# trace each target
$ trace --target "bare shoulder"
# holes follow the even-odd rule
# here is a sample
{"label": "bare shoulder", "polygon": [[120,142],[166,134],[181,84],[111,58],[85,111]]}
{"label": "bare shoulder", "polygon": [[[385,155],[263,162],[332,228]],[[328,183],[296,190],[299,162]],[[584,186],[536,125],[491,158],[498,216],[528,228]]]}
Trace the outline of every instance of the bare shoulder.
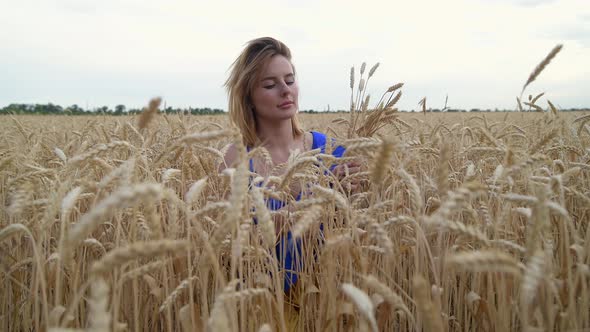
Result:
{"label": "bare shoulder", "polygon": [[237,150],[236,146],[232,143],[230,144],[223,149],[226,150],[224,157],[224,161],[219,165],[218,170],[220,172],[227,168],[232,166],[232,165],[235,161],[237,157]]}

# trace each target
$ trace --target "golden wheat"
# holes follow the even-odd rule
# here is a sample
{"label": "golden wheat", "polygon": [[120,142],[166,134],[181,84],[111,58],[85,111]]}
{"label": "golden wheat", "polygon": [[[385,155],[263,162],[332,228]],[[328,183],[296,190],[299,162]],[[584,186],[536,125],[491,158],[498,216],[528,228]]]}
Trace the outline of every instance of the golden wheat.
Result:
{"label": "golden wheat", "polygon": [[[314,151],[295,155],[273,176],[263,177],[248,170],[248,158],[269,162],[264,149],[243,150],[225,118],[166,115],[159,124],[153,121],[138,131],[131,117],[78,118],[18,116],[1,123],[0,157],[0,195],[5,207],[0,214],[0,278],[5,286],[0,291],[0,325],[2,330],[65,330],[196,331],[212,330],[235,331],[343,331],[347,330],[412,331],[421,329],[452,331],[535,330],[562,331],[590,329],[590,259],[588,244],[590,132],[586,127],[590,116],[581,113],[559,112],[470,115],[457,113],[427,114],[388,113],[370,108],[363,93],[372,70],[366,68],[354,118],[335,121],[337,114],[303,114],[303,126],[326,132],[331,128],[338,143],[347,147],[346,156],[340,159]],[[291,230],[298,280],[288,293],[283,290],[287,273],[280,253],[287,245],[273,222],[283,222]],[[362,161],[362,171],[337,180],[326,166]],[[239,147],[239,160],[221,175],[216,171],[230,142]],[[377,104],[384,106],[396,99],[402,84],[395,84]],[[307,189],[298,201],[291,197],[290,186],[301,183]],[[269,210],[265,200],[272,197],[285,203],[281,210]],[[364,182],[358,192],[347,191],[348,183]],[[526,101],[539,106],[539,94]]]}

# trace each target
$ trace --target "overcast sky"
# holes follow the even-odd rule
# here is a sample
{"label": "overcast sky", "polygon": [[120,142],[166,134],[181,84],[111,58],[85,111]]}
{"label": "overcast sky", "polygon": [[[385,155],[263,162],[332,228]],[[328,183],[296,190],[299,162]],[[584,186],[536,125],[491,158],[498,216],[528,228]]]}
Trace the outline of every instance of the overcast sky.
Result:
{"label": "overcast sky", "polygon": [[169,106],[227,108],[227,97],[223,86],[230,65],[248,40],[263,36],[271,36],[283,41],[291,48],[300,86],[300,109],[348,109],[350,99],[349,76],[351,65],[358,69],[364,60],[369,68],[378,61],[381,65],[369,84],[369,93],[374,97],[372,105],[390,85],[404,81],[403,96],[399,104],[404,109],[417,108],[418,101],[426,95],[428,107],[441,108],[448,93],[449,106],[459,108],[514,108],[522,87],[532,70],[556,44],[563,43],[565,47],[527,90],[527,94],[544,92],[553,103],[565,108],[590,106],[590,0],[504,0],[324,1],[295,0],[275,1],[102,0],[0,0],[0,107],[13,103],[54,103],[64,106],[76,104],[82,107],[115,106],[141,107],[153,96],[162,96]]}

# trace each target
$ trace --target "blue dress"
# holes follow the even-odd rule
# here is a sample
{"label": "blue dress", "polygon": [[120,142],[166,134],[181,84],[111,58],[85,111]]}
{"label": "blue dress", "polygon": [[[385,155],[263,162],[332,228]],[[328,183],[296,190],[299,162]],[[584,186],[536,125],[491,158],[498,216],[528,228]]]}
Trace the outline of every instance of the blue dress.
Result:
{"label": "blue dress", "polygon": [[[280,264],[279,269],[285,269],[284,289],[286,293],[292,286],[297,282],[298,278],[297,272],[302,270],[303,266],[302,258],[301,239],[293,239],[291,231],[288,231],[286,237],[282,236],[275,248],[278,259]],[[321,153],[325,153],[326,141],[326,135],[319,132],[312,131],[313,139],[312,149],[320,149]],[[277,199],[269,198],[266,202],[269,210],[277,210],[283,207],[285,203]],[[344,154],[346,148],[338,146],[332,151],[332,155],[339,158]],[[250,171],[254,173],[253,160],[249,159],[249,165]],[[301,198],[300,194],[296,197],[297,201]],[[320,225],[320,231],[323,231],[323,225]]]}

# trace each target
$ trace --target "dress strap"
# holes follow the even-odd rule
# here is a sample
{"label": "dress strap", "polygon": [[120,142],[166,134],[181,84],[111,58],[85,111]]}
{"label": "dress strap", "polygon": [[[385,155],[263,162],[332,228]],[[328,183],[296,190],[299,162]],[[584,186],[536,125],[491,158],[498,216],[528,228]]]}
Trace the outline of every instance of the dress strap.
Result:
{"label": "dress strap", "polygon": [[313,137],[312,150],[320,148],[321,149],[321,153],[325,153],[326,135],[320,132],[312,131],[311,132]]}
{"label": "dress strap", "polygon": [[[249,160],[249,168],[250,172],[254,173],[253,160],[251,157]],[[250,152],[250,147],[248,146],[246,146],[247,152]]]}

